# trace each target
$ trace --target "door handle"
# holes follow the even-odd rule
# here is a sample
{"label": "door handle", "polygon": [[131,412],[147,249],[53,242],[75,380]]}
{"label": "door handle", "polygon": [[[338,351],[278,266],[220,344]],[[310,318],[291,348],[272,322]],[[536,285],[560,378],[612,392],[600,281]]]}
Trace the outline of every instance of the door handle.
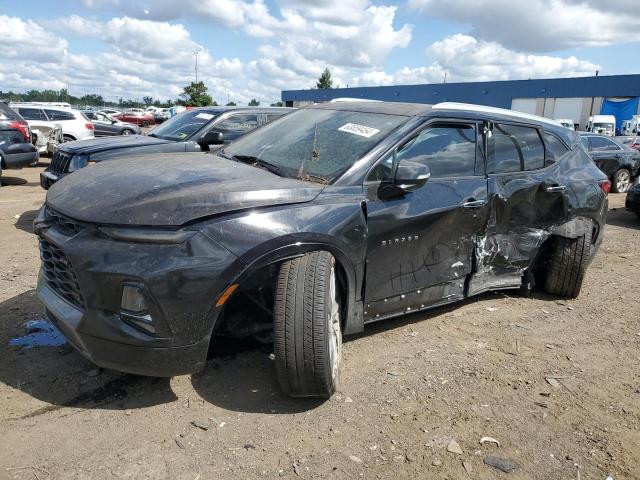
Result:
{"label": "door handle", "polygon": [[477,200],[471,199],[462,203],[462,207],[465,208],[478,208],[482,207],[486,205],[486,201],[484,200]]}
{"label": "door handle", "polygon": [[561,192],[566,190],[567,188],[566,186],[562,185],[556,185],[552,186],[546,187],[546,192],[551,192],[549,193],[556,192]]}

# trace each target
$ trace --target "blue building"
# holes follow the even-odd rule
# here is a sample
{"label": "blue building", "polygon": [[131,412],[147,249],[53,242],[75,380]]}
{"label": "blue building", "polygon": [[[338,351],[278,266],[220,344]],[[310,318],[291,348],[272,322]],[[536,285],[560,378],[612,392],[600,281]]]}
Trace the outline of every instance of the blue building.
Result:
{"label": "blue building", "polygon": [[327,90],[291,90],[282,92],[281,97],[286,106],[300,106],[315,102],[323,102],[338,98],[351,98],[433,104],[448,101],[471,103],[510,109],[557,119],[571,119],[576,127],[584,128],[590,116],[601,114],[611,114],[616,116],[618,129],[624,121],[639,113],[640,75],[604,76],[506,81],[409,85],[345,88],[339,88]]}

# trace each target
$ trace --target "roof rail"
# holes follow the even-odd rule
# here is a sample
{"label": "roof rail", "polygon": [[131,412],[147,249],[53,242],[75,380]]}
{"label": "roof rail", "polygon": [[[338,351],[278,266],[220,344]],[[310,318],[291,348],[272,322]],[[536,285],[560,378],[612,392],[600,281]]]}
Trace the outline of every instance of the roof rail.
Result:
{"label": "roof rail", "polygon": [[349,102],[383,102],[380,100],[371,99],[357,98],[345,97],[341,97],[339,98],[332,99],[328,102],[330,103]]}
{"label": "roof rail", "polygon": [[494,107],[471,104],[452,102],[443,102],[435,105],[431,108],[439,110],[460,110],[498,114],[523,119],[533,120],[539,122],[551,124],[555,126],[563,126],[558,122],[548,118],[511,110]]}

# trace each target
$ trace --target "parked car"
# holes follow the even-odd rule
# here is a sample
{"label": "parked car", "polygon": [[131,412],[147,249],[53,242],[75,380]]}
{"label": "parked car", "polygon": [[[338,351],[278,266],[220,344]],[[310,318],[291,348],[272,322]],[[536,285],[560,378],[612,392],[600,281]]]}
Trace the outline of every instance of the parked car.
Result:
{"label": "parked car", "polygon": [[95,136],[97,137],[119,135],[126,135],[142,134],[141,128],[136,125],[129,123],[122,122],[103,113],[91,111],[83,111],[84,115],[93,123],[95,130]]}
{"label": "parked car", "polygon": [[[26,120],[32,130],[38,130],[41,135],[48,136],[51,131],[59,124],[62,128],[64,141],[84,140],[94,138],[94,127],[90,120],[80,111],[59,107],[42,106],[38,104],[33,104],[29,106],[25,106],[25,104],[10,104],[11,108],[19,114]],[[42,153],[46,152],[46,145],[39,147]]]}
{"label": "parked car", "polygon": [[99,110],[100,114],[101,113],[111,116],[119,114],[123,113],[122,112],[121,110],[117,110],[108,108],[107,108]]}
{"label": "parked car", "polygon": [[623,146],[606,136],[587,133],[581,133],[582,144],[592,157],[595,163],[607,176],[611,180],[612,184],[611,190],[615,193],[623,193],[627,191],[631,185],[634,178],[638,175],[640,168],[640,152]]}
{"label": "parked car", "polygon": [[559,123],[563,126],[572,130],[575,130],[575,125],[572,119],[555,119],[555,121]]}
{"label": "parked car", "polygon": [[627,136],[625,137],[617,137],[616,139],[622,146],[636,150],[640,152],[640,136]]}
{"label": "parked car", "polygon": [[368,323],[455,302],[488,290],[517,289],[528,292],[536,279],[551,294],[576,298],[589,262],[602,242],[610,183],[581,146],[578,135],[550,120],[506,110],[447,103],[434,106],[377,102],[320,103],[294,112],[248,134],[219,151],[219,155],[172,154],[159,169],[156,155],[86,168],[52,188],[34,223],[44,261],[37,290],[48,316],[76,348],[99,366],[146,375],[169,376],[202,370],[211,343],[223,341],[224,336],[273,339],[276,372],[284,392],[293,396],[330,396],[337,388],[340,371],[342,336],[362,331]]}
{"label": "parked car", "polygon": [[50,166],[40,174],[41,185],[45,190],[61,178],[87,165],[123,157],[148,153],[199,152],[219,148],[223,144],[234,140],[251,130],[291,111],[293,109],[281,108],[254,107],[235,109],[227,107],[205,107],[186,111],[150,131],[145,135],[137,135],[114,137],[64,144],[53,156]]}
{"label": "parked car", "polygon": [[112,117],[118,120],[123,122],[135,124],[142,127],[148,127],[156,123],[153,115],[142,111],[129,111],[111,115]]}
{"label": "parked car", "polygon": [[30,130],[27,122],[23,119],[4,102],[0,102],[0,177],[4,169],[19,169],[32,164],[37,163],[39,156],[38,152],[31,142]]}
{"label": "parked car", "polygon": [[626,209],[636,213],[640,220],[640,178],[638,178],[634,186],[628,191],[626,199],[625,204]]}
{"label": "parked car", "polygon": [[586,127],[586,131],[598,134],[609,136],[614,136],[616,131],[616,120],[615,116],[611,115],[597,115],[589,117]]}

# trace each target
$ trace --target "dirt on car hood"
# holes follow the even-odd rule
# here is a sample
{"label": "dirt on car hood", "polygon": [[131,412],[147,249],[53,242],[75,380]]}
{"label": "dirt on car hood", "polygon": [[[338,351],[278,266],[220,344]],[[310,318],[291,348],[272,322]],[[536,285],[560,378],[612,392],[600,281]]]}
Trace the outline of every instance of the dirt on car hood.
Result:
{"label": "dirt on car hood", "polygon": [[268,171],[213,155],[196,153],[146,155],[124,160],[111,161],[82,169],[54,184],[47,194],[47,205],[60,213],[80,221],[102,224],[146,226],[180,226],[198,219],[237,210],[267,206],[307,202],[317,198],[324,186],[289,178],[280,177]]}

